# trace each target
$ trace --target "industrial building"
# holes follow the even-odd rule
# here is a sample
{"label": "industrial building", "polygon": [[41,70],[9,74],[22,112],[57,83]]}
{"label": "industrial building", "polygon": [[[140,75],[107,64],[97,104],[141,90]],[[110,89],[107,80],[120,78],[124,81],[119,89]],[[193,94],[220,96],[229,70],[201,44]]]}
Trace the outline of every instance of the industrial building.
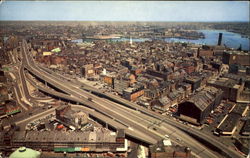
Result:
{"label": "industrial building", "polygon": [[179,104],[178,110],[179,116],[180,114],[180,119],[190,122],[194,124],[199,124],[203,123],[204,119],[209,115],[209,113],[219,105],[221,101],[223,93],[223,91],[214,87],[207,87],[192,96],[187,100]]}
{"label": "industrial building", "polygon": [[15,149],[21,146],[23,146],[37,150],[47,151],[64,152],[123,152],[127,151],[124,149],[125,145],[125,137],[124,130],[118,128],[117,132],[112,132],[108,130],[100,129],[92,132],[77,132],[73,131],[69,132],[55,131],[42,131],[44,132],[36,131],[18,131],[4,132],[0,132],[0,147],[1,151],[5,151],[11,149]]}

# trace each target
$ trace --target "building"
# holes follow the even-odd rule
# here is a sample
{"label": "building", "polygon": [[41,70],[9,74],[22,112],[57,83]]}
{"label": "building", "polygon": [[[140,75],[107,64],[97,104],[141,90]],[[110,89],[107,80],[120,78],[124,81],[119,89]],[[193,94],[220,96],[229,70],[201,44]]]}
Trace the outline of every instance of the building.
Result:
{"label": "building", "polygon": [[250,68],[249,66],[244,66],[236,64],[230,64],[229,67],[229,73],[237,74],[240,75],[245,76],[243,75],[247,75],[250,73],[248,72]]}
{"label": "building", "polygon": [[168,73],[166,72],[155,71],[155,70],[148,69],[147,68],[146,73],[152,76],[160,78],[164,80],[167,80],[168,78]]}
{"label": "building", "polygon": [[149,148],[150,152],[150,153],[149,157],[154,158],[195,158],[195,156],[191,154],[191,150],[187,147],[175,145],[176,146],[164,146],[163,144],[161,145],[154,145]]}
{"label": "building", "polygon": [[249,105],[247,104],[235,104],[231,109],[229,112],[230,113],[234,113],[240,115],[242,117],[246,116],[247,112],[249,109]]}
{"label": "building", "polygon": [[206,49],[202,49],[200,50],[199,48],[198,52],[198,56],[201,57],[211,57],[215,54],[214,53],[212,49],[204,50]]}
{"label": "building", "polygon": [[52,55],[52,52],[43,52],[43,56],[48,56]]}
{"label": "building", "polygon": [[226,115],[219,125],[218,125],[216,130],[219,134],[224,135],[233,135],[235,132],[237,128],[238,123],[241,118],[241,117],[246,116],[247,110],[248,112],[249,106],[246,104],[235,104],[230,110],[228,115]]}
{"label": "building", "polygon": [[70,127],[74,129],[75,128],[79,129],[83,125],[85,125],[88,121],[88,115],[85,113],[81,111],[80,112],[76,112],[72,110],[71,111],[71,107],[66,105],[62,105],[56,109],[56,119],[62,123],[66,126]]}
{"label": "building", "polygon": [[241,117],[239,114],[233,113],[229,113],[231,114],[226,115],[219,125],[217,127],[216,131],[221,135],[233,135],[237,128],[237,125]]}
{"label": "building", "polygon": [[[11,134],[0,132],[0,140],[6,140],[4,141],[0,141],[0,149],[2,150],[18,148],[18,147],[26,145],[26,149],[31,148],[38,150],[46,151],[63,152],[68,152],[72,153],[77,152],[126,152],[125,144],[128,142],[125,138],[124,130],[118,128],[117,132],[113,132],[103,128],[99,128],[94,131],[86,131],[82,132],[76,131],[67,132],[57,131],[12,131]],[[7,137],[4,135],[9,135],[10,139],[7,140],[3,137]],[[29,158],[28,156],[24,158]]]}
{"label": "building", "polygon": [[213,79],[209,81],[208,80],[208,85],[211,86],[221,89],[224,91],[223,96],[224,99],[228,99],[235,102],[237,101],[239,97],[241,92],[243,91],[244,87],[243,85],[240,85],[236,83],[238,82],[232,79],[226,78],[219,78],[217,79]]}
{"label": "building", "polygon": [[93,64],[87,64],[89,65],[85,65],[83,66],[81,71],[83,72],[81,72],[82,76],[83,77],[87,78],[88,77],[93,77],[95,75],[94,66]]}
{"label": "building", "polygon": [[218,42],[218,44],[216,45],[220,46],[222,41],[222,37],[223,33],[219,33]]}
{"label": "building", "polygon": [[124,98],[130,101],[135,101],[136,99],[144,94],[144,86],[139,86],[135,87],[130,87],[123,91],[123,98]]}
{"label": "building", "polygon": [[157,88],[152,88],[148,89],[145,89],[144,92],[144,97],[149,98],[147,99],[152,100],[158,97],[160,97],[161,94],[159,89]]}
{"label": "building", "polygon": [[166,96],[164,96],[158,99],[153,100],[151,103],[152,109],[159,111],[165,111],[172,105],[172,101]]}
{"label": "building", "polygon": [[129,81],[128,81],[121,79],[120,80],[116,79],[114,81],[113,89],[121,95],[122,95],[123,91],[129,87]]}
{"label": "building", "polygon": [[246,155],[249,155],[250,149],[249,150],[250,143],[250,139],[248,136],[247,138],[243,138],[235,139],[234,145],[238,148],[237,149]]}
{"label": "building", "polygon": [[196,94],[192,96],[187,100],[179,104],[178,111],[179,114],[181,119],[195,124],[199,124],[203,123],[204,119],[209,115],[209,113],[219,105],[222,98],[223,92],[222,90],[212,87],[206,87],[206,88]]}
{"label": "building", "polygon": [[247,53],[239,51],[231,51],[229,52],[224,52],[223,54],[223,58],[222,60],[224,64],[229,64],[227,65],[233,64],[237,64],[245,66],[250,66],[250,53]]}
{"label": "building", "polygon": [[[246,122],[245,120],[245,123],[242,129],[241,130],[241,134],[244,135],[249,136],[250,134],[250,120],[249,118]],[[250,116],[250,115],[249,114],[249,116]]]}
{"label": "building", "polygon": [[109,86],[113,88],[114,86],[114,77],[110,75],[105,75],[103,78],[104,83],[108,84]]}
{"label": "building", "polygon": [[194,91],[200,87],[202,79],[200,78],[202,77],[194,76],[188,76],[190,77],[186,77],[184,82],[191,84],[191,88],[193,92]]}

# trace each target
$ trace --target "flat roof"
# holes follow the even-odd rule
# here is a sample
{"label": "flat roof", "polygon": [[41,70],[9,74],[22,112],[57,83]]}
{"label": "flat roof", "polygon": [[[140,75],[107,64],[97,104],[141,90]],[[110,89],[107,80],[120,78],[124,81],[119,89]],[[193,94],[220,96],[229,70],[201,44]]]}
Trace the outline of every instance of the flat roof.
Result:
{"label": "flat roof", "polygon": [[193,82],[196,82],[201,80],[201,77],[195,76],[189,76],[185,78],[185,80]]}
{"label": "flat roof", "polygon": [[15,142],[77,142],[81,143],[96,142],[116,142],[116,136],[118,136],[110,133],[113,133],[107,130],[96,130],[98,131],[90,132],[79,132],[73,131],[69,132],[55,131],[42,131],[44,132],[36,131],[30,131],[24,132],[26,131],[21,131],[15,132],[13,138],[11,139]]}
{"label": "flat roof", "polygon": [[231,112],[231,113],[235,113],[241,115],[243,114],[246,109],[247,107],[248,109],[248,104],[237,104]]}
{"label": "flat roof", "polygon": [[241,132],[243,133],[241,134],[250,135],[250,119],[248,119],[245,123],[243,127]]}
{"label": "flat roof", "polygon": [[228,115],[228,116],[218,128],[220,130],[223,132],[232,132],[237,124],[241,117],[239,114],[231,113],[229,114]]}
{"label": "flat roof", "polygon": [[237,88],[238,90],[239,86],[235,86],[237,85],[237,82],[235,80],[227,78],[221,78],[217,79],[213,79],[207,82],[214,85],[215,85],[227,87]]}

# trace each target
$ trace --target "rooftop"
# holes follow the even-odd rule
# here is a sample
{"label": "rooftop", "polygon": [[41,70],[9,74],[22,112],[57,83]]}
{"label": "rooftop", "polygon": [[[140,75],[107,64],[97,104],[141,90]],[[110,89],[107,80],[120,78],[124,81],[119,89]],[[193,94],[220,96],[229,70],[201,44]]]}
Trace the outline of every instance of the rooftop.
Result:
{"label": "rooftop", "polygon": [[241,133],[242,131],[242,134],[246,135],[250,135],[250,119],[248,119],[245,123],[243,127]]}
{"label": "rooftop", "polygon": [[239,114],[231,113],[229,114],[228,115],[228,116],[219,127],[218,129],[222,131],[223,132],[232,132],[235,127],[240,119],[241,117]]}
{"label": "rooftop", "polygon": [[208,106],[213,102],[215,98],[218,94],[222,93],[222,91],[216,88],[212,87],[206,87],[206,88],[199,92],[195,95],[191,97],[188,101],[193,103],[202,111],[204,111],[206,108]]}
{"label": "rooftop", "polygon": [[225,87],[238,88],[240,87],[238,85],[237,87],[237,82],[235,80],[227,78],[219,78],[217,79],[213,79],[208,82],[211,84],[212,84]]}
{"label": "rooftop", "polygon": [[13,139],[14,142],[24,142],[22,141],[28,142],[32,142],[36,141],[43,142],[86,142],[84,143],[93,142],[116,142],[116,133],[115,135],[110,132],[111,131],[107,131],[99,130],[101,131],[89,132],[72,132],[52,131],[42,131],[44,132],[36,131],[31,131],[25,132],[23,131],[19,132],[15,132]]}
{"label": "rooftop", "polygon": [[248,104],[237,104],[231,112],[232,113],[233,113],[237,114],[242,115],[247,108],[248,108]]}

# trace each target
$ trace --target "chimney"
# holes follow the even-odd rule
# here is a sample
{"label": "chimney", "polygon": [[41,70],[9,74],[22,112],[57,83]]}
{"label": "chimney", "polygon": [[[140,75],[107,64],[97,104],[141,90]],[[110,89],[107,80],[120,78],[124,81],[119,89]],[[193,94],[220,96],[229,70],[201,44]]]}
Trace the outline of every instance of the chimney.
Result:
{"label": "chimney", "polygon": [[220,33],[219,32],[218,42],[217,46],[218,44],[220,47],[222,40],[222,35],[224,34]]}

